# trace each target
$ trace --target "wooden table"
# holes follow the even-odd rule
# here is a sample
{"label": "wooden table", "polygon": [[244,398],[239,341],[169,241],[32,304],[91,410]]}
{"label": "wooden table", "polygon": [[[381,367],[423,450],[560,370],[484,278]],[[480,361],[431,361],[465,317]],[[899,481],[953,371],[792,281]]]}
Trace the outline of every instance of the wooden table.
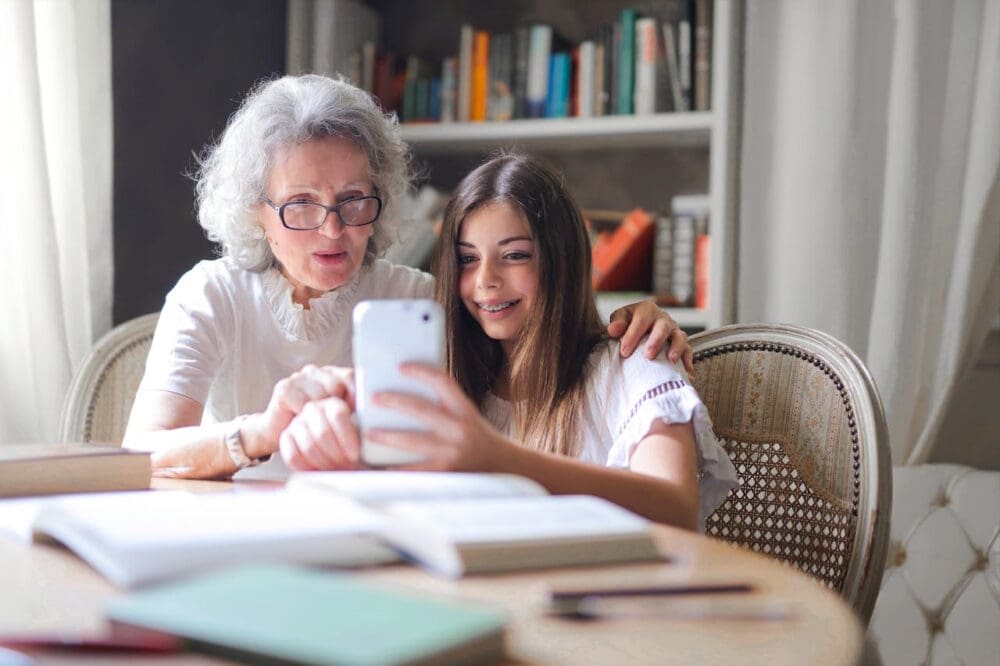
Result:
{"label": "wooden table", "polygon": [[[506,646],[511,663],[594,665],[657,664],[857,664],[861,656],[863,632],[858,620],[842,599],[799,571],[762,556],[713,539],[672,528],[657,527],[658,542],[673,561],[664,563],[552,570],[470,577],[455,581],[436,578],[416,568],[400,565],[360,570],[357,575],[370,580],[447,597],[485,602],[504,608],[511,614]],[[0,536],[0,634],[32,632],[100,632],[105,628],[101,608],[109,598],[123,594],[71,553],[52,546],[28,545]],[[651,616],[583,621],[548,616],[545,606],[546,593],[551,587],[565,588],[648,585],[681,582],[749,582],[758,589],[750,596],[759,602],[785,604],[792,616],[786,620],[685,619]],[[34,654],[37,663],[134,663],[140,660],[133,654],[117,656],[49,652]],[[161,664],[222,663],[213,659],[187,654],[142,659]],[[228,489],[229,483],[156,481],[154,487],[183,487],[196,490]]]}

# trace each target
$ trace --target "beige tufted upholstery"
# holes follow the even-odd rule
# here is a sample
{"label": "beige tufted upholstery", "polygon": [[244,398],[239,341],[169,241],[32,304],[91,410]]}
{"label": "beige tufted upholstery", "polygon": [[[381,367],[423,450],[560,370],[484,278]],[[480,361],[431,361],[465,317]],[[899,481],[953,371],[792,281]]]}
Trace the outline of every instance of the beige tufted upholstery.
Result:
{"label": "beige tufted upholstery", "polygon": [[695,384],[710,413],[715,432],[735,464],[742,484],[706,522],[706,533],[792,563],[839,592],[857,610],[862,622],[867,622],[879,588],[888,540],[891,479],[887,432],[881,403],[871,377],[859,359],[844,344],[818,331],[784,325],[739,325],[719,328],[690,337],[695,361]]}
{"label": "beige tufted upholstery", "polygon": [[63,405],[60,432],[60,441],[121,443],[135,394],[144,372],[146,359],[159,314],[155,313],[135,318],[114,328],[98,341],[75,374]]}
{"label": "beige tufted upholstery", "polygon": [[934,464],[895,468],[891,540],[887,569],[869,629],[886,665],[1000,664],[1000,471],[982,471],[958,465]]}

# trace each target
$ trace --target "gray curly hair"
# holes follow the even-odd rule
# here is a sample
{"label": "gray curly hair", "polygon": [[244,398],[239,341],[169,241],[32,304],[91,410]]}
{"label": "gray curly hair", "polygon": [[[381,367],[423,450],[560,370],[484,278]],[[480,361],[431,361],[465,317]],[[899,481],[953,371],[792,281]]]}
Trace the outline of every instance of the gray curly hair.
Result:
{"label": "gray curly hair", "polygon": [[206,148],[198,159],[198,170],[195,174],[198,220],[210,240],[219,244],[222,255],[231,257],[241,268],[260,272],[273,265],[275,259],[257,224],[253,211],[264,191],[273,161],[278,151],[310,139],[336,135],[350,138],[366,151],[371,179],[384,203],[383,210],[366,247],[365,266],[387,248],[398,220],[398,207],[403,195],[410,191],[412,179],[409,148],[400,136],[396,114],[384,114],[370,95],[345,81],[317,75],[301,75],[268,80],[257,83],[230,119],[220,139]]}

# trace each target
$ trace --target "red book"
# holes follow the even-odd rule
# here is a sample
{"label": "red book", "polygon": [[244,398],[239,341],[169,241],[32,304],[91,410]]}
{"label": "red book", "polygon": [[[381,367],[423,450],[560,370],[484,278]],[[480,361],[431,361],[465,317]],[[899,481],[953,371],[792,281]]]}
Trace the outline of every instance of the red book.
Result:
{"label": "red book", "polygon": [[651,282],[653,241],[655,232],[655,223],[652,217],[642,209],[636,208],[627,215],[615,231],[600,235],[592,250],[593,266],[592,284],[596,291],[620,291],[649,290]]}
{"label": "red book", "polygon": [[702,233],[697,236],[695,242],[694,281],[694,306],[699,309],[707,309],[709,305],[710,235]]}

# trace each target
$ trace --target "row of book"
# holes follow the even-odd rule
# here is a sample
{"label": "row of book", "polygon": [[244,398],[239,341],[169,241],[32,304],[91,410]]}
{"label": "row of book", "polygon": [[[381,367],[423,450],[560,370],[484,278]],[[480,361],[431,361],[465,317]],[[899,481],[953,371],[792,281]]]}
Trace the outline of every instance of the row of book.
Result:
{"label": "row of book", "polygon": [[660,215],[637,208],[626,214],[619,224],[610,229],[596,232],[593,241],[593,287],[599,291],[633,291],[650,292],[660,306],[709,308],[709,269],[710,249],[708,197],[703,195],[680,195],[673,197],[670,214]]}
{"label": "row of book", "polygon": [[386,110],[396,110],[404,122],[471,122],[550,117],[589,117],[609,115],[643,115],[670,111],[709,110],[711,80],[712,0],[685,0],[678,16],[665,17],[642,14],[633,8],[622,9],[616,22],[601,26],[593,37],[574,45],[561,37],[553,26],[546,24],[521,25],[510,32],[496,33],[461,25],[456,54],[435,65],[415,53],[401,58],[370,40],[351,53],[339,71],[375,95]]}

